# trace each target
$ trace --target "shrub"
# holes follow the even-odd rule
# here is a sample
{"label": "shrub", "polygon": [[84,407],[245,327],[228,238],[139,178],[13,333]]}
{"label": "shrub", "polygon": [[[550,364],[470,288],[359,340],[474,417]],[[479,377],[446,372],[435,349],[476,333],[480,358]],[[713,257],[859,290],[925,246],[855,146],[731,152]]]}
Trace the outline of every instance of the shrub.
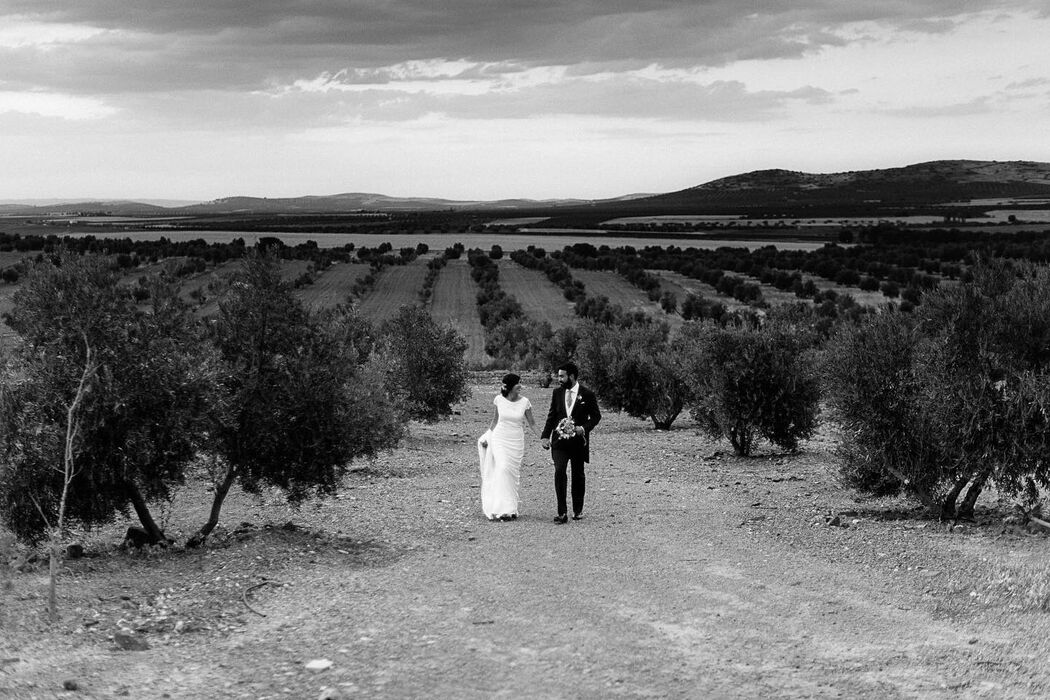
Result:
{"label": "shrub", "polygon": [[577,351],[581,371],[598,394],[603,404],[614,410],[621,410],[635,417],[650,418],[658,429],[669,430],[689,399],[689,388],[683,377],[680,348],[668,345],[666,327],[655,325],[639,325],[624,329],[590,321],[580,329]]}
{"label": "shrub", "polygon": [[887,495],[898,492],[906,484],[911,490],[929,494],[934,487],[924,475],[939,468],[944,459],[932,448],[929,438],[931,427],[916,405],[916,396],[920,389],[912,374],[912,358],[919,338],[914,322],[908,317],[889,312],[869,317],[857,325],[842,325],[826,344],[823,364],[827,402],[842,431],[840,476],[845,484],[875,495]]}
{"label": "shrub", "polygon": [[677,299],[673,292],[669,291],[663,291],[663,293],[659,298],[660,305],[664,312],[671,315],[677,311]]}
{"label": "shrub", "polygon": [[1050,421],[1046,409],[1050,401],[1050,275],[1045,268],[1023,265],[1016,268],[998,261],[974,268],[974,282],[926,292],[919,324],[927,338],[914,369],[925,390],[919,396],[920,405],[934,423],[936,444],[952,461],[952,467],[940,476],[951,484],[941,510],[945,516],[955,511],[955,498],[966,484],[967,494],[955,515],[972,518],[975,501],[988,480],[994,478],[1002,492],[1034,494],[1036,483],[1046,485],[1050,482],[1045,456],[1050,444]]}
{"label": "shrub", "polygon": [[1044,456],[1050,446],[1050,290],[1050,274],[1044,269],[1022,266],[1016,269],[999,262],[973,268],[971,281],[926,292],[916,318],[890,313],[881,314],[854,327],[843,327],[828,345],[829,403],[844,426],[845,474],[859,476],[857,486],[872,489],[895,481],[944,517],[972,517],[975,501],[988,481],[994,479],[1001,492],[1036,499],[1039,486],[1050,486],[1050,469]]}
{"label": "shrub", "polygon": [[692,413],[707,433],[714,437],[727,437],[738,455],[750,455],[761,437],[784,449],[796,450],[799,440],[811,437],[816,427],[819,396],[819,387],[801,335],[791,330],[776,326],[723,328],[711,324],[691,324],[684,329],[682,341],[686,375],[693,397]]}
{"label": "shrub", "polygon": [[379,337],[379,354],[383,358],[387,373],[387,385],[391,392],[399,392],[402,396],[407,416],[416,420],[433,421],[451,414],[453,404],[466,399],[469,395],[467,371],[465,361],[466,341],[451,327],[441,327],[424,311],[415,307],[403,306],[394,317],[383,324]]}
{"label": "shrub", "polygon": [[235,480],[248,492],[257,492],[263,484],[280,488],[294,504],[314,493],[322,495],[333,493],[352,458],[373,455],[396,444],[403,433],[403,423],[396,404],[374,363],[361,363],[365,348],[351,340],[362,339],[368,334],[352,311],[314,314],[307,310],[282,280],[276,258],[269,255],[247,256],[219,303],[219,315],[214,325],[214,340],[228,367],[226,412],[216,418],[211,449],[217,458],[213,463],[214,495],[209,519],[189,541],[188,546],[201,545],[216,524],[225,497]]}
{"label": "shrub", "polygon": [[35,540],[45,531],[44,514],[53,522],[59,507],[63,459],[70,408],[83,380],[84,391],[76,412],[72,448],[74,476],[69,485],[67,512],[70,518],[88,526],[106,523],[118,513],[133,508],[153,542],[165,539],[148,510],[147,501],[168,497],[171,488],[183,480],[185,468],[200,448],[210,410],[220,402],[219,385],[223,375],[217,359],[197,333],[195,323],[173,287],[158,284],[152,289],[152,309],[141,311],[103,257],[62,255],[60,267],[45,260],[32,268],[25,283],[15,296],[10,323],[22,339],[3,382],[4,405],[0,434],[4,468],[0,477],[0,498],[4,520],[22,539]]}
{"label": "shrub", "polygon": [[865,276],[860,281],[858,285],[861,290],[866,291],[877,291],[879,288],[879,282],[875,277],[869,276]]}

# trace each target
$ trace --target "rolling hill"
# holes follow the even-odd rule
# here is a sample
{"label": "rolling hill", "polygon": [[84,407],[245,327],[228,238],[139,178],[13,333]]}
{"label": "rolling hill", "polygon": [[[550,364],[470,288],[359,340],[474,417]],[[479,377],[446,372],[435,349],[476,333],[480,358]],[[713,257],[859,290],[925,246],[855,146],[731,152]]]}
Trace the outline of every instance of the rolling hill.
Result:
{"label": "rolling hill", "polygon": [[759,209],[791,211],[945,207],[987,198],[1050,198],[1050,163],[1019,161],[939,160],[896,168],[817,174],[778,169],[760,170],[726,177],[675,192],[654,195],[632,194],[601,200],[567,199],[541,200],[519,199],[475,201],[428,198],[396,197],[370,193],[353,193],[285,198],[227,197],[186,206],[161,206],[157,203],[110,201],[0,203],[0,213],[42,216],[57,213],[105,213],[115,216],[194,216],[244,214],[351,214],[357,212],[467,211],[540,212],[557,215],[587,214],[606,218],[622,215],[734,212],[749,213]]}
{"label": "rolling hill", "polygon": [[1006,162],[962,160],[946,160],[916,164],[898,168],[818,174],[781,170],[761,170],[724,178],[679,191],[646,198],[632,203],[638,206],[686,206],[703,208],[733,206],[760,207],[803,204],[816,205],[849,205],[876,204],[893,206],[942,205],[992,197],[1050,197],[1050,163],[1022,161]]}

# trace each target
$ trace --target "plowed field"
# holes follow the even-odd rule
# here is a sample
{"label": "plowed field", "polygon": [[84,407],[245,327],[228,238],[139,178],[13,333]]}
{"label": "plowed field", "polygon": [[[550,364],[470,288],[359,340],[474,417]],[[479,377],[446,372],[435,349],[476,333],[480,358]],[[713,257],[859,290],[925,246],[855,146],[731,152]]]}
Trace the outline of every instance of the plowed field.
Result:
{"label": "plowed field", "polygon": [[430,310],[432,317],[440,324],[450,324],[467,340],[468,346],[466,359],[470,366],[479,366],[492,360],[484,350],[484,331],[478,316],[475,298],[476,294],[476,286],[470,276],[470,270],[466,260],[451,260],[442,270],[434,287]]}
{"label": "plowed field", "polygon": [[354,283],[368,273],[369,266],[365,264],[336,263],[317,276],[313,284],[297,290],[296,294],[307,305],[316,308],[330,308],[347,302]]}
{"label": "plowed field", "polygon": [[367,293],[360,302],[359,307],[362,314],[376,322],[381,322],[394,316],[402,305],[415,305],[419,303],[418,295],[423,285],[428,257],[421,257],[406,265],[389,266],[383,270],[374,289]]}
{"label": "plowed field", "polygon": [[499,261],[500,277],[500,284],[504,291],[518,299],[528,317],[541,321],[548,321],[555,329],[573,324],[576,318],[572,303],[566,300],[561,290],[555,285],[541,272],[524,268],[511,260],[504,258]]}
{"label": "plowed field", "polygon": [[[641,311],[659,320],[678,325],[683,321],[678,314],[666,314],[658,304],[650,300],[645,292],[633,285],[618,273],[611,271],[597,271],[578,269],[572,269],[573,277],[583,282],[589,296],[605,296],[612,302],[631,312]],[[680,295],[679,303],[685,296]]]}

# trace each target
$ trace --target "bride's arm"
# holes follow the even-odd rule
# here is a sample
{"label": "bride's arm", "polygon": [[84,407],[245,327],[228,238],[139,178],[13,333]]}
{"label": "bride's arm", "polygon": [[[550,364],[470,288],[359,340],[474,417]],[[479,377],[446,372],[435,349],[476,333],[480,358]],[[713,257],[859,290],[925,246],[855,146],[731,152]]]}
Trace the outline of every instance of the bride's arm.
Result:
{"label": "bride's arm", "polygon": [[[493,413],[488,429],[488,433],[491,433],[494,429],[498,421],[498,408],[494,407],[493,409]],[[483,438],[479,440],[479,444],[483,447],[487,447],[489,442],[485,439],[485,435],[481,437]]]}
{"label": "bride's arm", "polygon": [[536,425],[531,406],[525,412],[525,416],[529,425],[533,432],[540,434],[538,430]]}

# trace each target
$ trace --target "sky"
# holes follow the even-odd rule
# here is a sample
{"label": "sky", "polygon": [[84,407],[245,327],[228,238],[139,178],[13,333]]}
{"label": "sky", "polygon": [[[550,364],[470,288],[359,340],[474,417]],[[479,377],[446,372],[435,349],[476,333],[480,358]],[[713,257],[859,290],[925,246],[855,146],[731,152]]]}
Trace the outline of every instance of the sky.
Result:
{"label": "sky", "polygon": [[603,197],[678,190],[741,172],[772,167],[820,173],[897,166],[937,159],[1050,160],[1050,0],[456,0],[213,0],[183,4],[168,0],[0,0],[0,198],[211,199],[239,195],[276,197],[361,192],[460,199]]}

